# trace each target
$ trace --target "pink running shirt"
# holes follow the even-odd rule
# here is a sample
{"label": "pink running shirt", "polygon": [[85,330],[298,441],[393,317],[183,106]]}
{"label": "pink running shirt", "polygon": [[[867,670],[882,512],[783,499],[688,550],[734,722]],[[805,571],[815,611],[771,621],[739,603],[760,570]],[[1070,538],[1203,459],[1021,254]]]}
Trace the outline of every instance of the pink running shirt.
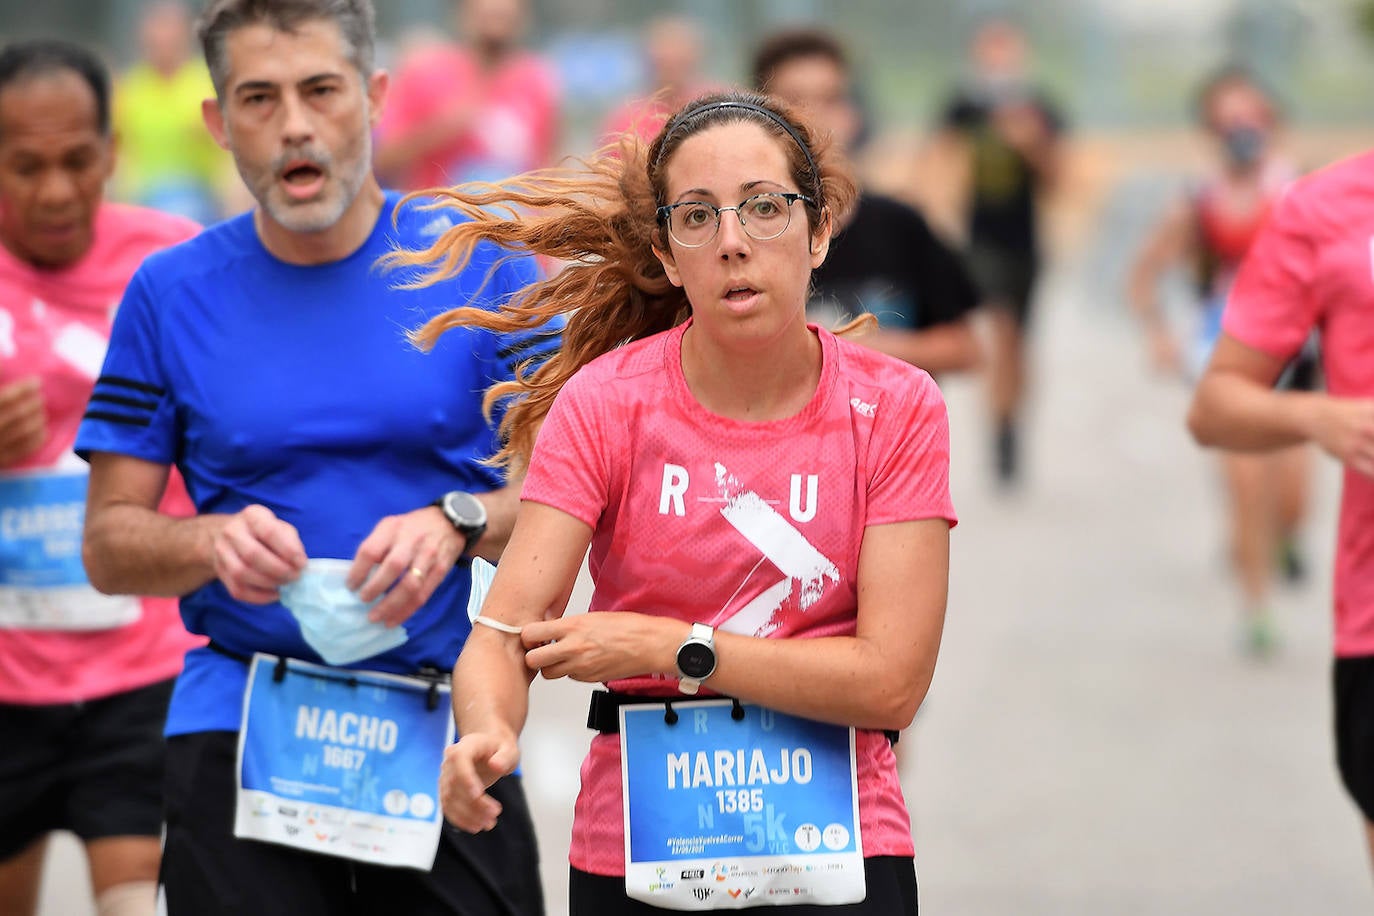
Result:
{"label": "pink running shirt", "polygon": [[[1275,207],[1274,213],[1247,256],[1228,299],[1222,329],[1241,343],[1284,360],[1296,354],[1313,328],[1320,329],[1322,360],[1329,393],[1337,397],[1374,398],[1374,151],[1346,159],[1297,181]],[[1374,480],[1350,470],[1345,470],[1334,580],[1334,653],[1340,657],[1374,655]]]}
{"label": "pink running shirt", "polygon": [[[190,221],[142,208],[105,203],[97,214],[93,247],[75,266],[55,271],[37,269],[0,247],[0,385],[30,376],[40,377],[47,415],[48,437],[37,453],[0,472],[0,549],[32,562],[36,554],[69,555],[78,549],[87,467],[72,451],[76,432],[101,366],[114,312],[131,277],[146,256],[195,235],[199,228]],[[127,599],[132,622],[103,629],[44,629],[22,619],[16,601],[0,596],[0,650],[0,703],[32,705],[72,703],[112,695],[176,676],[186,650],[200,642],[182,629],[175,598]],[[183,516],[195,512],[175,471],[162,510]],[[52,575],[53,569],[0,572],[0,583],[28,575]],[[41,494],[47,513],[25,505],[26,494]]]}
{"label": "pink running shirt", "polygon": [[[804,638],[854,634],[856,627],[856,579],[860,543],[866,526],[929,518],[956,520],[948,488],[949,444],[946,411],[941,393],[926,372],[813,327],[824,350],[821,379],[812,401],[796,416],[769,423],[744,423],[712,415],[692,397],[681,370],[683,326],[615,350],[586,366],[562,390],[540,432],[521,498],[557,507],[595,528],[588,561],[595,586],[590,611],[634,610],[711,624],[725,631],[776,638]],[[596,735],[583,765],[570,852],[572,866],[597,875],[624,874],[623,817],[618,736]],[[856,736],[861,832],[865,855],[913,855],[910,824],[891,748],[880,731],[863,730]],[[608,685],[619,691],[678,697],[676,678],[642,677]]]}
{"label": "pink running shirt", "polygon": [[391,85],[379,132],[382,142],[402,137],[427,124],[467,109],[473,111],[471,128],[427,160],[414,165],[407,174],[398,177],[402,188],[409,190],[446,186],[477,180],[495,181],[551,164],[554,152],[558,115],[558,93],[553,73],[540,58],[528,53],[517,54],[492,73],[483,72],[472,55],[460,47],[436,46],[417,51],[413,59],[403,65]]}

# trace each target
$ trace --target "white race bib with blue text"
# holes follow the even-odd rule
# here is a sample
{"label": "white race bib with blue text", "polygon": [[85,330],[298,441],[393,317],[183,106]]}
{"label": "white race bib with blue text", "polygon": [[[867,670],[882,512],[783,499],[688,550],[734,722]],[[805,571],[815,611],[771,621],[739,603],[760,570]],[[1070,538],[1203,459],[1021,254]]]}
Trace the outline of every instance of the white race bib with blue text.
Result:
{"label": "white race bib with blue text", "polygon": [[88,475],[81,473],[42,472],[0,474],[0,628],[50,630],[103,630],[127,625],[140,619],[141,603],[135,596],[104,596],[89,585],[82,562],[81,549]]}
{"label": "white race bib with blue text", "polygon": [[853,729],[806,720],[747,704],[736,706],[726,699],[672,703],[678,719],[669,725],[663,704],[623,705],[620,709],[627,896],[673,910],[712,910],[793,904],[832,905],[863,901],[866,892],[860,832]]}
{"label": "white race bib with blue text", "polygon": [[[239,740],[239,785],[234,835],[369,863],[431,870],[437,850],[443,818],[436,801],[442,753],[455,740],[449,688],[388,674],[331,668],[288,659],[284,677],[276,678],[277,658],[257,654],[251,662]],[[431,690],[438,692],[431,709]]]}

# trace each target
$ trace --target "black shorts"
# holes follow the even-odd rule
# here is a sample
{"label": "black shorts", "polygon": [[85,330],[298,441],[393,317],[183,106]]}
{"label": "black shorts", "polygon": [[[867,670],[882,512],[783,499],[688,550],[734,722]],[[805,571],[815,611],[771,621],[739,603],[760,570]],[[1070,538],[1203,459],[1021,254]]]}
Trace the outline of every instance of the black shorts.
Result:
{"label": "black shorts", "polygon": [[[867,896],[862,903],[834,906],[798,905],[778,908],[777,912],[795,916],[918,916],[916,875],[912,858],[878,856],[864,859]],[[570,903],[569,916],[641,916],[675,912],[626,897],[624,878],[593,875],[574,868],[570,873]]]}
{"label": "black shorts", "polygon": [[75,704],[32,706],[0,704],[0,852],[0,861],[13,857],[39,838],[55,830],[69,830],[83,840],[120,836],[160,836],[162,817],[162,788],[165,745],[162,734],[173,684],[170,680],[118,694]]}
{"label": "black shorts", "polygon": [[1333,669],[1335,737],[1337,762],[1342,781],[1368,822],[1374,823],[1374,656],[1336,658]]}
{"label": "black shorts", "polygon": [[1023,328],[1029,323],[1038,272],[1038,260],[1033,253],[1008,250],[975,243],[968,249],[966,263],[981,295],[981,301],[991,306],[1008,310],[1018,326]]}
{"label": "black shorts", "polygon": [[166,835],[160,876],[170,916],[212,916],[216,914],[320,916],[339,914],[403,913],[407,916],[542,916],[544,908],[534,830],[519,778],[506,776],[489,790],[504,808],[495,830],[471,836],[445,824],[434,866],[430,872],[360,863],[233,836],[237,733],[206,732],[175,736],[168,740],[166,795]]}

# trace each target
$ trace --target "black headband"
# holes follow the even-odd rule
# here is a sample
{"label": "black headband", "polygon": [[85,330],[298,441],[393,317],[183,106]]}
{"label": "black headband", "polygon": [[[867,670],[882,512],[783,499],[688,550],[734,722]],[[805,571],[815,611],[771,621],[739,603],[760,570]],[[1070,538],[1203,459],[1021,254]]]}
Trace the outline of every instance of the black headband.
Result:
{"label": "black headband", "polygon": [[[690,119],[715,110],[734,108],[750,111],[763,115],[784,129],[794,140],[803,153],[818,190],[821,186],[820,175],[812,154],[799,132],[781,116],[766,107],[745,101],[724,100],[710,103],[679,115],[666,130],[664,136],[665,140]],[[666,141],[661,147],[655,165],[662,159]]]}

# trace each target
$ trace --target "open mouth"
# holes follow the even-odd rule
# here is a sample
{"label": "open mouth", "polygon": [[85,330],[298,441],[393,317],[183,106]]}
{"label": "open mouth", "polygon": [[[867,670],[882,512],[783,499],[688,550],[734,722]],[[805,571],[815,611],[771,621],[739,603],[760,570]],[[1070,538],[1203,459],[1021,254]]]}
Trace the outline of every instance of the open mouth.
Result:
{"label": "open mouth", "polygon": [[320,189],[323,183],[325,174],[322,168],[312,163],[303,161],[290,164],[281,174],[281,179],[287,190],[293,197],[304,198],[314,196]]}
{"label": "open mouth", "polygon": [[742,302],[746,301],[757,294],[757,291],[751,287],[742,286],[733,288],[727,292],[725,297],[727,301],[736,302]]}

